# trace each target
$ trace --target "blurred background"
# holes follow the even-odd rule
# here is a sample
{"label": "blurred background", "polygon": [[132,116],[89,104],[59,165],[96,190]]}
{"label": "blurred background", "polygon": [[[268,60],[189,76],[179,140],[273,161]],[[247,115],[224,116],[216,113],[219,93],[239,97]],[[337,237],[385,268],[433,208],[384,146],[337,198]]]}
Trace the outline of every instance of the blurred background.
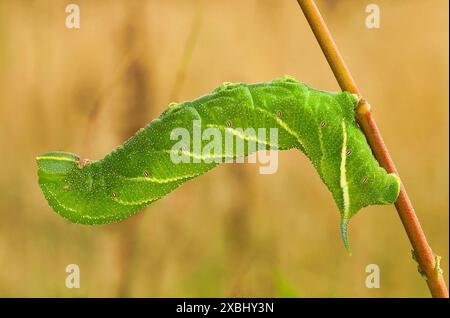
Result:
{"label": "blurred background", "polygon": [[[104,226],[73,225],[51,210],[38,187],[35,158],[38,154],[53,150],[69,151],[91,159],[102,157],[163,111],[171,101],[191,100],[210,91],[222,82],[262,82],[287,74],[318,88],[335,91],[339,88],[295,0],[231,0],[73,1],[80,6],[81,29],[65,28],[67,1],[20,1],[0,0],[0,296],[13,297],[95,297],[231,297],[235,296],[308,297],[427,297],[429,293],[411,258],[410,246],[394,206],[380,206],[363,209],[351,222],[350,233],[353,256],[347,255],[339,236],[339,214],[330,194],[305,156],[295,151],[280,152],[278,172],[272,175],[259,175],[258,165],[224,165],[185,185],[126,221]],[[449,141],[448,4],[446,0],[422,1],[343,1],[321,0],[318,4],[364,96],[371,102],[380,128],[414,204],[429,241],[435,252],[443,257],[442,266],[448,283],[449,235]],[[73,263],[80,266],[81,289],[67,289],[65,266]],[[381,28],[366,29],[366,5],[377,3],[381,11]],[[381,272],[380,289],[367,289],[365,284],[367,264],[378,264]]]}

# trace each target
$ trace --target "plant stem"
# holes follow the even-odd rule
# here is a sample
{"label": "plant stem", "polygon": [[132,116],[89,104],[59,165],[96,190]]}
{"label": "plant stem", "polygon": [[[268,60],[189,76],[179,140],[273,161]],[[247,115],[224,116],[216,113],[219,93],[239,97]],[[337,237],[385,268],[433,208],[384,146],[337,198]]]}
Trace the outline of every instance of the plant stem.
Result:
{"label": "plant stem", "polygon": [[[448,290],[444,279],[436,262],[436,258],[427,242],[425,235],[403,184],[402,184],[399,196],[395,204],[396,208],[412,246],[421,273],[425,275],[430,292],[433,297],[449,297]],[[342,90],[361,95],[359,90],[336,45],[326,25],[314,0],[297,0],[325,56]],[[380,165],[385,168],[387,172],[398,174],[393,161],[390,156],[382,137],[371,112],[371,108],[369,103],[362,98],[357,109],[357,120],[364,133],[373,152]]]}

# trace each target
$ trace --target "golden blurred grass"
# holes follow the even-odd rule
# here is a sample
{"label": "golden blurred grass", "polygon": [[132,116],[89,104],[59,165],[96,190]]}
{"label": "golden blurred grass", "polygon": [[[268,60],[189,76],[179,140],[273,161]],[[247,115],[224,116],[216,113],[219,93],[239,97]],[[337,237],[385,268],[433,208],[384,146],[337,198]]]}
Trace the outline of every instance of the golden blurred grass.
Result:
{"label": "golden blurred grass", "polygon": [[[175,95],[181,100],[192,99],[209,91],[224,81],[258,82],[289,74],[315,87],[336,91],[338,87],[297,5],[295,0],[211,1],[166,0],[142,1],[76,1],[81,10],[81,29],[72,31],[65,28],[65,1],[7,1],[0,2],[0,150],[0,296],[155,296],[279,296],[279,280],[299,297],[426,297],[428,292],[410,256],[410,247],[396,212],[392,206],[366,208],[351,221],[350,236],[354,255],[349,257],[342,246],[338,230],[338,212],[329,194],[306,158],[293,151],[280,153],[279,170],[275,175],[259,175],[256,165],[225,165],[180,188],[141,213],[122,223],[93,227],[69,224],[49,208],[37,185],[35,155],[50,150],[67,150],[91,158],[100,158],[161,112]],[[377,1],[381,9],[381,29],[371,30],[364,27],[366,1],[322,1],[318,3],[357,82],[374,109],[378,123],[415,206],[423,227],[435,252],[443,256],[443,267],[448,282],[449,185],[448,112],[448,1]],[[81,288],[76,290],[65,288],[65,266],[71,263],[79,264],[81,271]],[[377,263],[381,270],[381,289],[365,288],[365,265]],[[186,59],[186,41],[194,42]]]}

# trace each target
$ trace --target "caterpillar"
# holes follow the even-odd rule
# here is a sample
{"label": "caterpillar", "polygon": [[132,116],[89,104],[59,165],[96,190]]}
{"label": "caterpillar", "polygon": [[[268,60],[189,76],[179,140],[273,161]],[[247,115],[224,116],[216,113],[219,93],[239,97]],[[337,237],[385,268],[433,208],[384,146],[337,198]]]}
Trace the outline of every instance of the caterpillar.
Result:
{"label": "caterpillar", "polygon": [[[71,153],[63,152],[48,152],[37,157],[39,184],[50,206],[60,215],[74,223],[89,224],[102,224],[123,220],[172,191],[187,181],[201,175],[221,163],[216,160],[207,160],[208,154],[198,152],[194,147],[184,145],[173,151],[175,140],[170,135],[181,126],[194,136],[196,129],[202,132],[213,126],[232,138],[243,139],[247,146],[251,140],[235,128],[277,128],[278,140],[276,145],[260,139],[266,150],[279,150],[298,149],[308,157],[332,195],[340,213],[341,219],[340,232],[345,245],[349,250],[347,228],[350,218],[365,206],[394,203],[400,191],[400,179],[394,174],[389,174],[379,165],[355,119],[355,109],[360,97],[346,92],[328,92],[315,89],[290,77],[286,76],[267,83],[246,84],[240,83],[224,83],[210,93],[192,101],[172,104],[157,118],[124,143],[100,160],[86,161]],[[222,151],[222,156],[229,159],[246,156],[259,149],[245,148],[239,151],[234,148]],[[178,163],[173,160],[174,152],[182,158]],[[201,145],[205,145],[206,140],[202,140]]]}

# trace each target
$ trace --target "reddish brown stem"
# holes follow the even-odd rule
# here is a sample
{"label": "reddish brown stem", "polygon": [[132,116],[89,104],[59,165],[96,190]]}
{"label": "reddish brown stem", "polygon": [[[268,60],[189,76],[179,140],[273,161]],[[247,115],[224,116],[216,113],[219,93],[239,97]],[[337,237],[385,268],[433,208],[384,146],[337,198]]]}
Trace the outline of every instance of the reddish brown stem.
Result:
{"label": "reddish brown stem", "polygon": [[[396,208],[410,241],[421,272],[425,275],[428,286],[433,297],[449,297],[448,290],[444,279],[436,263],[436,259],[421,227],[405,188],[402,184],[399,196],[395,204]],[[317,6],[313,0],[297,0],[320,46],[342,90],[361,95],[359,90],[336,45],[323,19]],[[370,106],[364,99],[361,99],[357,112],[357,120],[364,133],[370,145],[375,156],[381,165],[389,172],[398,174],[392,159],[383,140],[372,114]]]}

